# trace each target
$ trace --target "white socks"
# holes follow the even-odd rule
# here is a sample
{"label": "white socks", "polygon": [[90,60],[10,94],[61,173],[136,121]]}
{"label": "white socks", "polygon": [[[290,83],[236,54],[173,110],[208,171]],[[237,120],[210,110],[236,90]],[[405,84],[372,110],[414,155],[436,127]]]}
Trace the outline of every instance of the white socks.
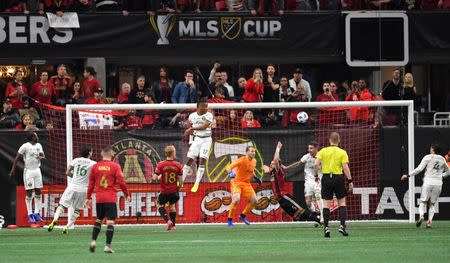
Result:
{"label": "white socks", "polygon": [[185,181],[186,177],[192,173],[191,167],[185,164],[183,167],[183,172],[182,176],[184,182]]}
{"label": "white socks", "polygon": [[205,167],[204,165],[200,165],[198,169],[197,170],[196,178],[195,183],[195,184],[199,184],[202,178],[205,171]]}
{"label": "white socks", "polygon": [[68,218],[68,222],[67,227],[69,228],[73,226],[76,220],[80,215],[79,211],[74,211],[72,215],[69,217]]}
{"label": "white socks", "polygon": [[27,211],[28,213],[28,215],[33,214],[32,204],[33,200],[33,196],[30,197],[26,196],[25,198]]}
{"label": "white socks", "polygon": [[34,199],[35,203],[35,213],[41,214],[42,206],[42,195],[35,195]]}
{"label": "white socks", "polygon": [[59,205],[56,210],[53,221],[57,221],[62,213],[64,213],[64,208],[60,205]]}
{"label": "white socks", "polygon": [[424,216],[426,209],[426,204],[425,204],[422,202],[420,202],[419,207],[419,212],[420,218],[424,218]]}
{"label": "white socks", "polygon": [[432,221],[435,213],[435,206],[434,204],[429,207],[428,216],[428,220],[431,221]]}

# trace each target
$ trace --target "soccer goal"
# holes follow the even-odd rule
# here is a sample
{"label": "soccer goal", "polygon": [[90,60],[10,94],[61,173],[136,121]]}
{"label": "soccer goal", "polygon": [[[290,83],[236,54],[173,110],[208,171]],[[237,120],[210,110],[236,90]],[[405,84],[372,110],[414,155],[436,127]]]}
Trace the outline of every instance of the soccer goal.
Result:
{"label": "soccer goal", "polygon": [[[320,147],[328,146],[328,135],[334,130],[341,134],[341,147],[348,151],[354,186],[353,194],[348,196],[347,203],[349,220],[369,220],[396,219],[414,221],[415,211],[415,182],[411,178],[408,185],[400,185],[401,173],[412,171],[414,167],[414,136],[413,101],[371,101],[367,102],[312,102],[266,103],[209,103],[209,109],[214,115],[212,135],[213,142],[200,187],[196,194],[190,191],[195,174],[188,176],[184,188],[180,190],[180,200],[178,204],[178,223],[207,223],[226,222],[227,214],[231,200],[229,190],[229,176],[226,172],[226,165],[245,153],[245,148],[250,145],[256,147],[257,168],[255,174],[263,180],[262,185],[254,184],[258,202],[249,217],[253,222],[270,222],[293,221],[282,212],[272,192],[269,176],[262,171],[262,164],[270,164],[277,141],[281,141],[284,145],[281,154],[282,164],[287,165],[299,160],[307,151],[308,144],[312,141],[317,141]],[[94,159],[99,159],[100,147],[106,144],[112,145],[115,152],[114,160],[121,165],[125,179],[132,193],[132,202],[127,202],[119,192],[119,223],[162,223],[155,206],[160,184],[151,178],[157,162],[164,159],[164,145],[172,144],[176,147],[178,160],[184,163],[191,138],[183,133],[187,125],[187,116],[196,109],[196,104],[112,104],[108,105],[67,105],[65,109],[53,107],[43,107],[44,119],[54,127],[48,131],[48,157],[51,161],[51,174],[47,180],[49,192],[55,195],[48,198],[46,217],[52,217],[55,203],[66,181],[64,173],[67,163],[77,156],[81,145],[90,145],[95,149]],[[290,191],[300,204],[304,204],[303,182],[304,178],[303,168],[288,170],[286,175]],[[85,209],[77,223],[88,222],[95,212]],[[403,163],[404,171],[390,166],[393,162]],[[331,219],[337,219],[337,212],[332,212]],[[337,202],[332,202],[331,210],[337,206]],[[242,200],[239,211],[247,202]]]}

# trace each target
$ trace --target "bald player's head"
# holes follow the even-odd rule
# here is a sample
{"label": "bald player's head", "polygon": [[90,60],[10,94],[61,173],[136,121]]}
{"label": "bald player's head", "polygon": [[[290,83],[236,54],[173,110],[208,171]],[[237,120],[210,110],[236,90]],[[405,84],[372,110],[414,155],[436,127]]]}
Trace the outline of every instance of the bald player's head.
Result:
{"label": "bald player's head", "polygon": [[334,145],[338,145],[340,142],[340,137],[339,133],[335,132],[332,132],[330,135],[330,144]]}

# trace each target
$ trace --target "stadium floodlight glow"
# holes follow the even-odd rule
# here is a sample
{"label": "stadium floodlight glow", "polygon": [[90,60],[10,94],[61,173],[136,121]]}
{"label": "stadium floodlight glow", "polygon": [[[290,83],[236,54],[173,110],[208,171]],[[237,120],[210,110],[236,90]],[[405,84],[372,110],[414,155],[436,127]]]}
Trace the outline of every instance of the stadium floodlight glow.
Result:
{"label": "stadium floodlight glow", "polygon": [[[407,145],[408,151],[407,155],[408,163],[408,172],[414,170],[415,163],[414,158],[415,151],[414,146],[414,116],[413,101],[360,101],[358,102],[301,102],[279,103],[210,103],[208,107],[212,109],[231,109],[235,110],[254,109],[303,109],[313,109],[340,108],[338,107],[346,108],[369,107],[375,109],[387,107],[407,107]],[[175,110],[196,109],[196,104],[105,104],[94,105],[78,104],[68,104],[66,107],[65,117],[66,123],[66,146],[67,162],[73,159],[73,129],[79,129],[73,126],[74,124],[73,119],[75,111],[100,110],[98,111],[115,110]],[[415,214],[415,186],[414,179],[410,177],[409,182],[408,207],[409,207],[409,222],[414,222]],[[382,155],[381,150],[375,154]]]}

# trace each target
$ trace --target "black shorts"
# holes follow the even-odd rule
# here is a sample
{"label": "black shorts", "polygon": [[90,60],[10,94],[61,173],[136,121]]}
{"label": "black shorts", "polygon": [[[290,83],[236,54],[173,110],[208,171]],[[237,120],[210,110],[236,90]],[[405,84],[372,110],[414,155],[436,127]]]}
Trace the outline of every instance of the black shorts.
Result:
{"label": "black shorts", "polygon": [[337,199],[341,199],[345,197],[346,196],[345,181],[343,175],[337,175],[323,174],[323,176],[321,180],[321,184],[322,188],[321,189],[322,199],[328,200],[332,200],[333,198],[333,194],[335,194],[337,198]]}
{"label": "black shorts", "polygon": [[279,198],[278,197],[278,202],[283,210],[289,215],[292,217],[294,216],[294,215],[301,207],[294,199],[291,195],[284,195]]}
{"label": "black shorts", "polygon": [[117,217],[117,207],[116,203],[96,203],[97,219],[103,220],[106,217],[107,220],[115,220]]}
{"label": "black shorts", "polygon": [[158,204],[162,206],[168,203],[171,205],[172,205],[179,201],[180,197],[178,192],[175,193],[167,194],[160,193],[158,197]]}

